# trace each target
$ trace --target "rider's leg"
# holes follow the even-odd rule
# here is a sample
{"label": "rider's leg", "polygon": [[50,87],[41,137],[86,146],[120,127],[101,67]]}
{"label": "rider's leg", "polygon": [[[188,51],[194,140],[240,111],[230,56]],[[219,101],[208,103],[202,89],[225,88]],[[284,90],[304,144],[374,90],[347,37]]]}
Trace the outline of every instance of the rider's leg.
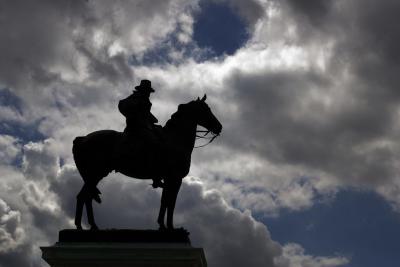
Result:
{"label": "rider's leg", "polygon": [[165,175],[166,173],[165,167],[164,165],[165,157],[164,146],[161,141],[158,131],[156,126],[153,131],[150,132],[148,137],[149,139],[150,148],[148,152],[148,156],[147,161],[149,165],[148,166],[149,168],[154,170],[154,166],[157,166],[156,171],[154,172],[153,185],[152,183],[153,188],[159,188],[157,187],[163,188],[164,184],[161,177]]}

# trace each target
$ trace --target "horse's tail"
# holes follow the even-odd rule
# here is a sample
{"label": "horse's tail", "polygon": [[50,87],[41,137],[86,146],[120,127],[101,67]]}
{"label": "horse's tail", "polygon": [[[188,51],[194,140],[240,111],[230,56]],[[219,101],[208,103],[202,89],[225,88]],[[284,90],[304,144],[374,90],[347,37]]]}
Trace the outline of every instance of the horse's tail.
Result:
{"label": "horse's tail", "polygon": [[96,202],[101,203],[100,193],[101,195],[101,193],[99,189],[90,181],[89,180],[88,167],[87,160],[85,160],[85,151],[83,145],[84,142],[86,137],[78,136],[73,141],[72,151],[75,163],[80,174],[83,179],[85,184],[88,188],[88,189],[85,193],[87,197],[91,198],[96,201]]}

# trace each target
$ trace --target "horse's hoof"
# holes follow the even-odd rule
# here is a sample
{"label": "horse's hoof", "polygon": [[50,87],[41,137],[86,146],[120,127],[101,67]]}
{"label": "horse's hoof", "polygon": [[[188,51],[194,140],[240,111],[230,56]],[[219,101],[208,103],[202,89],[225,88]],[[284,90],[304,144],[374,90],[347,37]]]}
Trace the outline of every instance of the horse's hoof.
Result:
{"label": "horse's hoof", "polygon": [[160,223],[159,226],[159,231],[163,231],[167,230],[167,229],[163,223]]}
{"label": "horse's hoof", "polygon": [[95,230],[93,231],[98,230],[100,229],[96,226],[98,225],[92,225],[90,229],[91,230]]}
{"label": "horse's hoof", "polygon": [[174,231],[179,232],[189,233],[188,230],[182,227],[178,227],[180,228],[175,228]]}
{"label": "horse's hoof", "polygon": [[76,225],[77,230],[82,230],[82,226],[80,225]]}

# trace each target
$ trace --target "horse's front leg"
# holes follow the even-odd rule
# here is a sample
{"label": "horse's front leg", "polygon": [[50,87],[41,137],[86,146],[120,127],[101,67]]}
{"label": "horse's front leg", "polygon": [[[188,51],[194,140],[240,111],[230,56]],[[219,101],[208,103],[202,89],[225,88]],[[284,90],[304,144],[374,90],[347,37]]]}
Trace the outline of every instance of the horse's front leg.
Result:
{"label": "horse's front leg", "polygon": [[171,184],[167,201],[168,201],[167,206],[167,228],[171,230],[175,229],[174,228],[173,221],[174,211],[176,203],[177,196],[179,192],[182,183],[182,179],[178,178],[179,179],[173,180],[172,179]]}

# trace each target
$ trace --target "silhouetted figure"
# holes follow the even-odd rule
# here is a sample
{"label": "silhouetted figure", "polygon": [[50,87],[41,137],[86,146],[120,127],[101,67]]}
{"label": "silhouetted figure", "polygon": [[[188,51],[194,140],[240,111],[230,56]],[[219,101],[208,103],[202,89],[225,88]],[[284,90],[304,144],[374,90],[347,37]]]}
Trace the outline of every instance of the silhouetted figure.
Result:
{"label": "silhouetted figure", "polygon": [[207,96],[178,106],[178,111],[173,114],[164,127],[153,125],[156,121],[155,117],[151,115],[149,96],[152,90],[150,81],[143,80],[133,94],[119,103],[120,112],[127,118],[127,126],[124,133],[111,130],[102,130],[91,133],[86,136],[75,138],[72,149],[76,165],[84,181],[84,185],[78,194],[75,219],[75,224],[78,229],[82,229],[81,221],[83,206],[86,205],[88,221],[92,229],[97,229],[93,215],[92,200],[101,202],[100,193],[96,186],[101,179],[105,177],[113,170],[138,179],[156,179],[155,184],[157,185],[157,179],[164,179],[159,215],[157,221],[161,230],[166,228],[164,222],[165,215],[167,212],[167,229],[174,229],[173,222],[173,215],[177,196],[183,179],[189,172],[191,161],[191,155],[196,139],[197,125],[201,125],[213,133],[214,137],[220,134],[222,126],[205,102]]}
{"label": "silhouetted figure", "polygon": [[[153,167],[153,160],[158,161],[162,158],[162,154],[163,149],[161,133],[158,125],[155,125],[158,121],[156,117],[151,113],[151,107],[152,105],[149,98],[151,93],[155,92],[149,80],[142,80],[140,84],[134,88],[137,90],[127,98],[120,101],[118,106],[119,110],[126,118],[126,126],[123,137],[120,144],[116,148],[115,156],[117,162],[128,158],[133,159],[138,155],[137,151],[141,151],[143,152],[139,155],[144,158],[144,162],[147,163],[146,169]],[[160,173],[153,177],[153,187],[155,188],[164,186],[161,180],[162,170]]]}

